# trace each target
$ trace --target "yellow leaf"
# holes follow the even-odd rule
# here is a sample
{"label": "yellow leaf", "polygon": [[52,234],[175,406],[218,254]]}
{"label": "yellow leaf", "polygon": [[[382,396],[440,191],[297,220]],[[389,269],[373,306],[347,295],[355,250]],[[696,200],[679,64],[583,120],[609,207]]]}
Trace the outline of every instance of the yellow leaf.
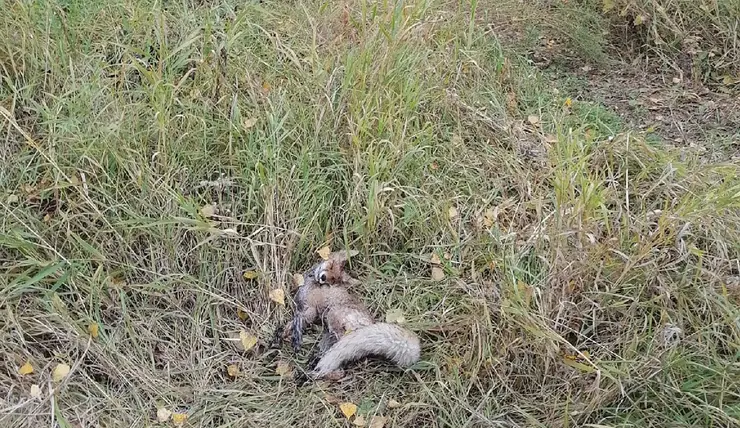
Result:
{"label": "yellow leaf", "polygon": [[290,369],[290,367],[288,363],[284,361],[279,361],[276,368],[275,373],[281,376],[283,376],[288,373],[289,373]]}
{"label": "yellow leaf", "polygon": [[432,253],[430,259],[430,263],[437,265],[438,265],[442,262],[441,261],[439,257],[436,253]]}
{"label": "yellow leaf", "polygon": [[357,415],[359,416],[356,416],[352,423],[353,423],[353,425],[360,427],[365,427],[367,423],[365,419],[362,415]]}
{"label": "yellow leaf", "polygon": [[402,324],[406,321],[405,320],[403,313],[401,309],[394,309],[387,312],[386,315],[385,319],[386,323],[393,323]]}
{"label": "yellow leaf", "polygon": [[328,260],[330,253],[331,255],[331,251],[330,247],[326,246],[325,246],[320,249],[316,251],[323,260]]}
{"label": "yellow leaf", "polygon": [[498,215],[498,213],[496,209],[488,208],[485,212],[483,216],[483,221],[484,225],[488,228],[492,227],[496,220]]}
{"label": "yellow leaf", "polygon": [[458,216],[458,212],[457,208],[453,206],[448,209],[448,215],[450,219],[453,219],[457,217]]}
{"label": "yellow leaf", "polygon": [[172,414],[172,412],[165,408],[159,408],[157,411],[157,420],[161,423],[163,423],[169,420]]}
{"label": "yellow leaf", "polygon": [[431,271],[431,275],[432,279],[436,281],[440,281],[444,279],[445,277],[444,271],[441,268],[437,267],[433,267]]}
{"label": "yellow leaf", "polygon": [[49,222],[51,218],[50,214],[47,213],[43,218],[43,221],[48,223]]}
{"label": "yellow leaf", "polygon": [[188,418],[188,415],[184,413],[173,413],[172,416],[172,420],[175,426],[180,426],[184,425],[184,424]]}
{"label": "yellow leaf", "polygon": [[564,106],[568,108],[570,108],[572,105],[572,99],[569,97],[568,99],[567,97],[564,103]]}
{"label": "yellow leaf", "polygon": [[62,380],[69,374],[70,370],[70,366],[66,364],[61,363],[57,365],[53,371],[52,375],[52,379],[56,382],[60,382]]}
{"label": "yellow leaf", "polygon": [[390,399],[388,402],[387,406],[392,409],[397,408],[401,406],[401,403],[394,399]]}
{"label": "yellow leaf", "polygon": [[40,385],[33,384],[30,389],[30,394],[32,398],[40,398],[41,396],[41,390],[39,386]]}
{"label": "yellow leaf", "polygon": [[249,351],[251,349],[256,345],[258,341],[257,337],[253,335],[248,333],[244,330],[240,330],[240,341],[245,351]]}
{"label": "yellow leaf", "polygon": [[350,402],[344,402],[339,405],[341,411],[347,419],[349,419],[356,413],[357,409],[357,405],[354,404]]}
{"label": "yellow leaf", "polygon": [[387,418],[383,416],[375,416],[371,418],[368,428],[383,428],[387,420]]}
{"label": "yellow leaf", "polygon": [[237,315],[240,320],[245,321],[248,317],[246,313],[240,308],[238,308],[237,311]]}
{"label": "yellow leaf", "polygon": [[34,370],[32,364],[31,366],[30,362],[27,362],[17,370],[20,375],[27,375],[33,373]]}
{"label": "yellow leaf", "polygon": [[247,280],[251,280],[257,278],[259,275],[256,271],[252,270],[247,270],[243,275],[243,277]]}
{"label": "yellow leaf", "polygon": [[602,0],[602,8],[604,13],[606,13],[613,9],[615,6],[614,0]]}
{"label": "yellow leaf", "polygon": [[89,325],[88,326],[88,331],[92,338],[97,338],[99,334],[99,325],[94,322]]}
{"label": "yellow leaf", "polygon": [[[586,373],[592,373],[596,370],[592,366],[579,361],[579,355],[563,355],[563,362],[568,366],[579,370]],[[584,352],[584,355],[588,356],[588,352]]]}
{"label": "yellow leaf", "polygon": [[237,377],[239,373],[239,369],[237,365],[233,364],[232,364],[227,367],[227,371],[230,377]]}
{"label": "yellow leaf", "polygon": [[249,129],[253,127],[257,122],[258,120],[255,118],[248,118],[250,119],[246,119],[243,121],[243,125],[245,129]]}
{"label": "yellow leaf", "polygon": [[643,24],[645,22],[645,18],[642,14],[638,14],[635,18],[634,21],[634,25],[638,26]]}
{"label": "yellow leaf", "polygon": [[536,115],[529,115],[527,119],[528,119],[528,122],[534,126],[536,126],[540,124],[540,117]]}
{"label": "yellow leaf", "polygon": [[201,215],[206,218],[209,218],[215,215],[217,210],[215,204],[208,204],[203,206],[200,210]]}
{"label": "yellow leaf", "polygon": [[293,282],[296,287],[298,287],[303,286],[304,282],[304,277],[303,275],[299,273],[295,273],[293,276]]}
{"label": "yellow leaf", "polygon": [[269,82],[265,81],[264,81],[262,85],[262,88],[264,93],[268,93],[272,88],[271,84]]}
{"label": "yellow leaf", "polygon": [[279,289],[274,289],[269,292],[269,298],[273,301],[279,304],[284,306],[285,304],[285,294],[283,289],[277,288]]}

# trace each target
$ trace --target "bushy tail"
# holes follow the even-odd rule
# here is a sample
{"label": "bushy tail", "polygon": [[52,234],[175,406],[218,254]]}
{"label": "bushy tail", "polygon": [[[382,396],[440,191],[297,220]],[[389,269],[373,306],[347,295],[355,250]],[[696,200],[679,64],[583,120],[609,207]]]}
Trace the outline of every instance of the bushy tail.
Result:
{"label": "bushy tail", "polygon": [[420,340],[414,333],[395,324],[377,323],[353,331],[340,338],[322,357],[313,370],[314,377],[320,378],[340,368],[344,364],[363,357],[373,355],[385,357],[403,368],[413,365],[420,359]]}

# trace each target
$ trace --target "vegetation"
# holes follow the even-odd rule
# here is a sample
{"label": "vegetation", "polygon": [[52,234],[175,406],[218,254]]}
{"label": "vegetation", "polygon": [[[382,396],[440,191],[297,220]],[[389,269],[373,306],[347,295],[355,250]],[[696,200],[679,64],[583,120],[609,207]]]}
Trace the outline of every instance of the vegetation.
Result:
{"label": "vegetation", "polygon": [[[355,403],[366,422],[382,414],[388,426],[734,426],[740,421],[740,163],[730,155],[710,161],[688,147],[674,147],[629,127],[609,106],[578,97],[504,41],[507,29],[490,23],[530,21],[541,31],[551,30],[518,2],[379,1],[285,2],[113,0],[107,1],[0,1],[0,136],[0,308],[1,312],[0,423],[4,426],[155,426],[158,408],[187,415],[185,426],[350,426],[338,403]],[[423,338],[422,363],[405,372],[376,361],[358,362],[342,382],[295,385],[291,374],[304,369],[318,335],[299,353],[268,348],[274,330],[292,314],[273,291],[293,292],[293,276],[317,260],[316,249],[325,246],[360,250],[351,272],[364,281],[357,291],[380,318],[401,308],[407,326]],[[723,43],[716,55],[736,65],[738,7],[731,0],[715,2],[703,21],[693,17],[709,1],[658,3],[641,0],[628,10],[650,15],[645,24],[664,41],[673,24]],[[601,2],[572,2],[567,7],[593,11],[598,18],[562,21],[586,34],[625,5],[617,0],[605,16]],[[259,338],[256,347],[244,351],[240,331]],[[609,60],[613,46],[607,39],[593,43]],[[435,253],[444,275],[431,275]]]}

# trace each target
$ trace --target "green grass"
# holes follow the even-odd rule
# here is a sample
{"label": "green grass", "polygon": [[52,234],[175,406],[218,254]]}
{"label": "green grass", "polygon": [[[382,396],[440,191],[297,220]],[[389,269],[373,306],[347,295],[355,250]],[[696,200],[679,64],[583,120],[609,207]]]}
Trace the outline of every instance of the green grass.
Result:
{"label": "green grass", "polygon": [[[357,403],[367,419],[376,414],[388,417],[387,426],[731,426],[740,423],[740,323],[740,182],[738,161],[711,163],[641,140],[606,107],[580,100],[566,109],[567,88],[559,89],[486,30],[486,20],[501,12],[493,2],[459,3],[439,1],[379,2],[148,2],[130,1],[1,2],[0,167],[0,346],[5,357],[0,365],[0,421],[3,426],[155,426],[158,406],[188,413],[188,426],[348,426],[333,399]],[[324,245],[361,251],[351,269],[364,283],[357,291],[381,320],[389,309],[402,308],[409,327],[423,338],[423,362],[407,373],[373,361],[352,365],[344,382],[297,387],[291,377],[274,373],[279,360],[296,370],[305,367],[315,334],[300,354],[266,349],[272,333],[292,312],[267,298],[273,288],[291,289],[291,276],[316,261],[315,250]],[[256,351],[243,352],[235,345],[241,328],[261,338]],[[434,251],[442,257],[446,279],[433,282],[426,259]],[[61,361],[73,369],[62,384],[51,382],[51,371]],[[213,202],[219,210],[214,219],[201,216],[200,208]],[[29,359],[35,373],[21,377],[16,370]],[[238,364],[242,374],[234,380],[225,373],[228,364]],[[86,326],[99,322],[100,336],[91,341]],[[250,282],[242,277],[245,270],[257,270],[261,277]],[[29,396],[33,383],[42,386],[39,400]],[[388,409],[390,398],[402,404]]]}

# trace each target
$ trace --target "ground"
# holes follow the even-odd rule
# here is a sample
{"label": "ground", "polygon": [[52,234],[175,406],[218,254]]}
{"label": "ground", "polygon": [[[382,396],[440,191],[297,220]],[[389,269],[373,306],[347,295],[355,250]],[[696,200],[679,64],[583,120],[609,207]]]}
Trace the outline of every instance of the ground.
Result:
{"label": "ground", "polygon": [[[115,0],[108,2],[51,1],[5,2],[0,9],[0,132],[0,308],[1,312],[0,415],[1,426],[201,426],[298,427],[384,425],[388,427],[579,426],[729,426],[740,425],[740,176],[737,84],[733,77],[704,82],[646,52],[630,52],[624,43],[591,41],[587,19],[568,21],[549,9],[517,1],[284,2]],[[406,371],[375,359],[351,365],[342,381],[296,385],[293,375],[305,368],[319,333],[308,333],[303,351],[269,347],[275,328],[291,317],[294,277],[319,259],[319,247],[358,249],[349,271],[363,282],[356,290],[380,321],[390,314],[422,338],[422,361]],[[340,403],[357,404],[356,416],[345,418]]]}

